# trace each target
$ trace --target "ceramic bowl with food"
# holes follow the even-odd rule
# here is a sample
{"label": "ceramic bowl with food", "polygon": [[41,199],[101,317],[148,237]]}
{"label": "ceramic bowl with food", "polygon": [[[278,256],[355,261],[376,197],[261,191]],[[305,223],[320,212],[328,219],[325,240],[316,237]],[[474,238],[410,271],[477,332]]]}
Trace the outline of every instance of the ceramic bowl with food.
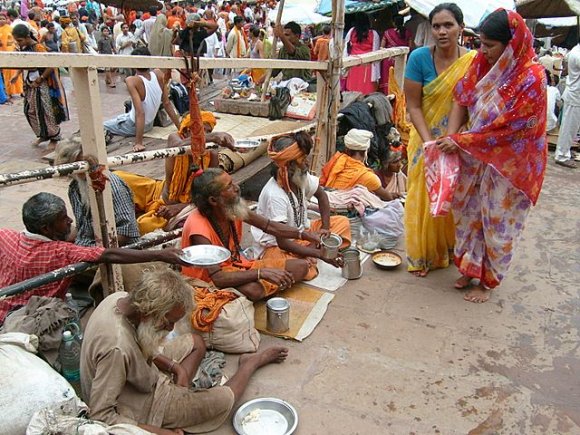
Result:
{"label": "ceramic bowl with food", "polygon": [[372,257],[373,263],[379,268],[385,270],[391,270],[396,268],[402,264],[402,260],[401,256],[393,252],[389,251],[382,251],[375,253]]}

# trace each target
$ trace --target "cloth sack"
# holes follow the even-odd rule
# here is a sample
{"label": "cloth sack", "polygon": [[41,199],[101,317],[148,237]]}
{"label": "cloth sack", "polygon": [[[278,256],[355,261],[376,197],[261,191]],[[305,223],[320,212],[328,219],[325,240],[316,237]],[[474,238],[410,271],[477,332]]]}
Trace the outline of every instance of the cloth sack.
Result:
{"label": "cloth sack", "polygon": [[75,314],[69,306],[61,299],[34,295],[30,299],[27,304],[11,313],[5,320],[0,332],[5,333],[16,333],[32,334],[37,337],[37,347],[39,352],[46,360],[51,365],[57,370],[60,370],[60,363],[58,359],[58,352],[62,339],[62,334],[67,324],[71,322],[75,319]]}
{"label": "cloth sack", "polygon": [[[237,298],[223,306],[219,315],[213,324],[210,332],[203,332],[194,329],[191,323],[191,316],[185,316],[176,326],[179,334],[190,332],[194,332],[202,336],[208,349],[213,349],[221,352],[237,354],[245,353],[256,352],[260,343],[260,335],[255,327],[254,316],[254,307],[253,302],[249,300],[242,294],[233,288],[221,289],[222,290],[230,291],[236,294]],[[188,279],[188,282],[194,287],[203,287],[215,290],[215,287],[203,281],[195,279]]]}

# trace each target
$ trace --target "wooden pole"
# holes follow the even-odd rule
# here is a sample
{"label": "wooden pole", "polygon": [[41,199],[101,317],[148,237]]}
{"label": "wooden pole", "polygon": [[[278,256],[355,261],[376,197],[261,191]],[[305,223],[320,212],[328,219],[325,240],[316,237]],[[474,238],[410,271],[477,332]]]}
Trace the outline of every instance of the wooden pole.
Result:
{"label": "wooden pole", "polygon": [[338,111],[340,106],[340,77],[343,59],[345,11],[345,0],[333,0],[332,9],[333,45],[330,56],[328,84],[330,88],[329,91],[329,103],[328,128],[326,138],[322,138],[323,147],[322,154],[325,158],[325,160],[329,160],[335,152],[336,148],[337,120]]}
{"label": "wooden pole", "polygon": [[[82,143],[83,154],[96,157],[99,164],[107,166],[107,155],[104,135],[98,77],[96,67],[88,68],[70,68],[71,76],[76,94]],[[89,189],[90,206],[95,238],[102,241],[104,248],[117,247],[118,245],[110,183],[106,183],[105,190],[97,195],[93,189]],[[110,264],[100,266],[103,279],[103,284],[105,296],[113,292],[123,290],[122,279],[120,269]]]}
{"label": "wooden pole", "polygon": [[328,135],[329,117],[329,101],[330,89],[328,77],[328,74],[324,72],[317,72],[317,114],[316,137],[314,144],[310,166],[310,170],[319,176],[321,171],[326,161],[326,152],[322,153],[320,148],[323,148],[322,141],[326,141]]}
{"label": "wooden pole", "polygon": [[[266,94],[268,89],[272,73],[272,69],[267,69],[265,75],[265,79],[262,88],[261,102],[264,102],[266,98]],[[284,6],[285,0],[280,0],[278,7],[278,11],[275,26],[278,26],[281,22],[282,15]],[[270,56],[271,59],[277,58],[277,47],[278,39],[276,35],[274,34]]]}

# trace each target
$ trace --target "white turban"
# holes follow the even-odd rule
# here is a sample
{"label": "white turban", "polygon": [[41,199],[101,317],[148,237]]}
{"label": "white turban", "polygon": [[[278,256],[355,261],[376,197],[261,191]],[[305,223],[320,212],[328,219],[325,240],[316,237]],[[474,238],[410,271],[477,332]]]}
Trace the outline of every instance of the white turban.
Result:
{"label": "white turban", "polygon": [[372,132],[366,130],[356,129],[351,129],[344,137],[345,147],[352,150],[357,151],[366,151],[369,149],[371,140],[374,136]]}

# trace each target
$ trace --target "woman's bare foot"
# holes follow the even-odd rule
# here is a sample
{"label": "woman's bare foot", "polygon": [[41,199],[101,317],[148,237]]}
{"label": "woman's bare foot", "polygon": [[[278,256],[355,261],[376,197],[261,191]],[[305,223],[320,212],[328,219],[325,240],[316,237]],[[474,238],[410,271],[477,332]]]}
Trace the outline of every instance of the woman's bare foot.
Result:
{"label": "woman's bare foot", "polygon": [[247,364],[252,366],[256,369],[272,363],[280,363],[284,362],[288,355],[288,349],[284,347],[279,346],[275,346],[266,349],[258,353],[254,354],[245,354],[239,357],[239,365],[240,367]]}
{"label": "woman's bare foot", "polygon": [[38,146],[43,143],[46,142],[46,139],[38,138],[38,139],[32,142],[31,141],[31,146]]}
{"label": "woman's bare foot", "polygon": [[460,290],[465,289],[471,286],[472,280],[470,277],[462,275],[459,279],[457,279],[454,285],[455,288]]}
{"label": "woman's bare foot", "polygon": [[429,269],[424,269],[420,270],[412,271],[411,273],[417,277],[425,277],[428,275],[429,271]]}
{"label": "woman's bare foot", "polygon": [[464,300],[475,303],[482,303],[487,302],[490,298],[493,289],[487,289],[480,285],[478,285],[465,294]]}

